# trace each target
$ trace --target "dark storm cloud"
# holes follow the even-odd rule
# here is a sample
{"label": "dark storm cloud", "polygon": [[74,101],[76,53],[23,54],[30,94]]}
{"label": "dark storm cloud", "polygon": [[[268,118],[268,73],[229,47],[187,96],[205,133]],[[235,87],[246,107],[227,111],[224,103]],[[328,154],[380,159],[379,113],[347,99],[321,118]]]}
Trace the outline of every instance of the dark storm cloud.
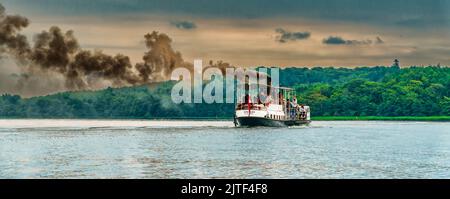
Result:
{"label": "dark storm cloud", "polygon": [[197,26],[194,22],[186,21],[174,21],[170,23],[172,24],[170,25],[172,25],[179,29],[186,30],[196,29],[197,27]]}
{"label": "dark storm cloud", "polygon": [[340,37],[337,37],[331,36],[323,40],[324,45],[325,44],[334,45],[341,45],[346,44],[346,40],[345,40]]}
{"label": "dark storm cloud", "polygon": [[364,45],[379,44],[383,44],[384,42],[380,37],[376,37],[375,40],[376,41],[369,40],[371,39],[363,40],[348,40],[341,38],[343,37],[335,36],[330,36],[327,38],[323,39],[322,43],[324,44],[331,45]]}
{"label": "dark storm cloud", "polygon": [[333,21],[335,20],[385,25],[396,25],[403,24],[411,27],[415,27],[448,25],[449,19],[448,11],[450,7],[450,2],[445,0],[382,0],[372,1],[350,0],[280,0],[276,1],[270,0],[180,0],[117,0],[113,1],[101,0],[92,1],[72,0],[4,0],[4,4],[19,5],[29,10],[37,11],[38,10],[44,14],[50,12],[61,15],[98,15],[102,16],[127,14],[131,13],[142,14],[154,13],[152,14],[188,15],[200,17],[239,18],[289,17],[299,17]]}
{"label": "dark storm cloud", "polygon": [[293,32],[287,31],[281,28],[277,28],[275,31],[277,34],[275,38],[276,41],[281,43],[285,43],[289,41],[303,40],[309,38],[311,34],[310,32]]}

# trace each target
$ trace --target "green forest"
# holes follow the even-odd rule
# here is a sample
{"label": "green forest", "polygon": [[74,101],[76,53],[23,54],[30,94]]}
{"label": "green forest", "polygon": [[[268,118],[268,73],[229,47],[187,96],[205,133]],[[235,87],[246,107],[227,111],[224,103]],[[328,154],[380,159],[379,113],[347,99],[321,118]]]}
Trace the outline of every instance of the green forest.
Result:
{"label": "green forest", "polygon": [[[437,66],[400,68],[378,66],[380,67],[361,67],[353,69],[326,67],[302,68],[287,68],[280,70],[280,84],[295,88],[300,103],[309,105],[313,116],[326,116],[330,117],[343,116],[363,117],[368,116],[450,116],[450,68]],[[155,86],[142,85],[142,86],[119,88],[109,88],[98,91],[87,91],[65,92],[46,96],[23,98],[17,95],[3,94],[0,98],[0,118],[75,118],[138,119],[175,118],[232,118],[234,111],[234,104],[173,104],[170,97],[172,86],[177,82],[169,81]]]}

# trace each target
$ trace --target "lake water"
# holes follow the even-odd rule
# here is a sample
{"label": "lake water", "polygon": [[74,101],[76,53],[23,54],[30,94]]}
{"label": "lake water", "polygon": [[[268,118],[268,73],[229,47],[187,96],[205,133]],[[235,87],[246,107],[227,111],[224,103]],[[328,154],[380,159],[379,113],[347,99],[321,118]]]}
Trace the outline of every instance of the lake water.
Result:
{"label": "lake water", "polygon": [[0,178],[450,178],[450,123],[438,122],[418,122],[332,121],[314,122],[309,127],[279,128],[234,128],[231,121],[141,121],[107,120],[0,120]]}

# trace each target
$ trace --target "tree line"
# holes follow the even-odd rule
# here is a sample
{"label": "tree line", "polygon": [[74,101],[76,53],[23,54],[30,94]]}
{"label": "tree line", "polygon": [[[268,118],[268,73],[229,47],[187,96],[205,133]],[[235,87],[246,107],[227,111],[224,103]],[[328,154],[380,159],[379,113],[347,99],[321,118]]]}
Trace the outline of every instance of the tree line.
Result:
{"label": "tree line", "polygon": [[[353,69],[345,68],[320,67],[310,68],[287,68],[280,70],[280,85],[294,87],[297,92],[299,102],[311,106],[312,115],[317,116],[427,116],[450,115],[450,68],[437,66],[400,68],[378,66],[380,67],[361,67]],[[174,104],[170,97],[171,90],[175,82],[169,81],[155,86],[146,85],[122,88],[109,88],[97,91],[87,91],[65,92],[51,95],[28,98],[23,98],[17,95],[3,94],[0,98],[0,118],[132,118],[136,119],[153,118],[231,118],[234,113],[234,104]]]}

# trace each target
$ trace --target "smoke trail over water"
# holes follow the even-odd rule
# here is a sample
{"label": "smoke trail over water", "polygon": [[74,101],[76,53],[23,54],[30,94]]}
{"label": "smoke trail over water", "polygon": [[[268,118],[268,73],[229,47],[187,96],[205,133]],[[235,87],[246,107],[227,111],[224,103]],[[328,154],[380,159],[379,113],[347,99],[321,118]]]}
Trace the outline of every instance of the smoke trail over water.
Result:
{"label": "smoke trail over water", "polygon": [[26,96],[40,95],[67,90],[81,90],[100,89],[108,86],[117,87],[139,85],[157,81],[163,81],[169,79],[172,70],[178,67],[185,67],[192,71],[192,64],[184,61],[181,54],[171,47],[172,40],[168,35],[154,31],[145,35],[145,44],[148,49],[144,54],[142,62],[133,65],[128,56],[122,54],[108,55],[99,50],[93,51],[81,49],[73,30],[64,31],[55,26],[34,36],[32,44],[20,31],[29,25],[29,20],[23,16],[7,14],[4,7],[0,3],[0,65],[5,64],[5,59],[12,59],[20,70],[19,74],[7,74],[11,71],[0,70],[0,77],[9,77],[8,80],[0,81],[0,92],[11,91]]}

